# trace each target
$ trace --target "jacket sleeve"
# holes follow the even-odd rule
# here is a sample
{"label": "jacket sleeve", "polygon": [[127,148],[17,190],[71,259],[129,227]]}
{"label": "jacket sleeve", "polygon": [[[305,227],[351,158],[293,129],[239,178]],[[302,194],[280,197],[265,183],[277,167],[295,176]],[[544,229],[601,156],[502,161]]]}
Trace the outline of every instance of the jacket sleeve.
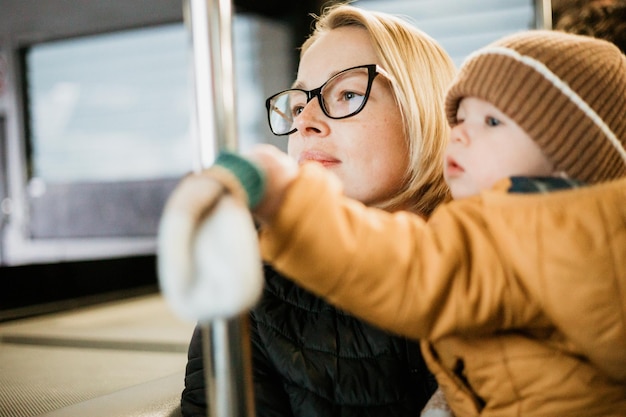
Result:
{"label": "jacket sleeve", "polygon": [[[254,390],[256,415],[264,417],[288,417],[292,415],[288,397],[281,382],[281,378],[272,365],[266,354],[265,346],[258,336],[254,314],[252,314],[250,322],[251,330],[250,334],[252,354]],[[181,400],[181,411],[183,417],[207,417],[206,392],[205,388],[201,328],[196,324],[188,349],[188,359],[185,376],[185,385]]]}
{"label": "jacket sleeve", "polygon": [[538,195],[511,195],[498,189],[440,206],[427,222],[413,214],[404,212],[390,213],[370,208],[343,197],[340,182],[321,167],[311,164],[303,166],[297,178],[290,186],[274,221],[262,231],[260,243],[263,257],[285,275],[334,304],[385,329],[418,339],[433,340],[450,334],[477,336],[504,329],[557,327],[602,369],[620,379],[626,378],[626,273],[626,209],[626,179],[581,189]]}
{"label": "jacket sleeve", "polygon": [[206,417],[207,413],[207,408],[204,378],[204,370],[202,354],[202,346],[201,329],[197,324],[192,335],[188,350],[188,361],[186,366],[185,379],[185,386],[182,393],[181,402],[181,410],[183,417]]}
{"label": "jacket sleeve", "polygon": [[290,185],[275,221],[260,234],[262,255],[280,271],[314,293],[326,298],[332,303],[378,326],[418,339],[438,338],[455,332],[488,331],[512,325],[516,318],[507,309],[517,303],[531,301],[515,299],[520,294],[503,259],[485,230],[487,226],[481,217],[480,204],[475,200],[465,204],[462,209],[438,210],[428,223],[415,214],[404,212],[391,213],[369,208],[354,200],[343,198],[340,182],[314,163],[302,167],[296,180]]}
{"label": "jacket sleeve", "polygon": [[254,313],[251,314],[251,330],[250,335],[251,341],[254,387],[256,416],[261,417],[289,417],[293,415],[290,405],[290,402],[282,381],[283,379],[276,370],[268,356],[265,343],[260,339],[257,324]]}

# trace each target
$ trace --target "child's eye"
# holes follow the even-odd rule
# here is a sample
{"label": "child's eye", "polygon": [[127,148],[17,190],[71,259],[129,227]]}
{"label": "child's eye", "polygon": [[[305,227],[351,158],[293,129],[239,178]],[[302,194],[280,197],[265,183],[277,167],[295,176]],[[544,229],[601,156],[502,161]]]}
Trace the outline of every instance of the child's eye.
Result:
{"label": "child's eye", "polygon": [[493,117],[489,116],[487,118],[486,116],[485,123],[489,126],[498,126],[501,122],[497,119]]}

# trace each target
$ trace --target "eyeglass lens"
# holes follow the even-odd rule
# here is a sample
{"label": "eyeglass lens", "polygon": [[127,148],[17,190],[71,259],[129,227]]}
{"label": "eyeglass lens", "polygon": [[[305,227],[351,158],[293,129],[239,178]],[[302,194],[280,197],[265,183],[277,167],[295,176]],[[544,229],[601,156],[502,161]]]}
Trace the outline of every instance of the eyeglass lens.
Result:
{"label": "eyeglass lens", "polygon": [[[331,118],[336,119],[349,117],[357,113],[363,108],[368,96],[372,78],[367,67],[359,67],[342,72],[329,79],[322,87],[317,96],[320,101],[321,108],[325,115]],[[309,101],[307,91],[293,89],[282,92],[270,99],[269,108],[269,116],[270,126],[273,132],[278,135],[290,133],[295,130],[294,122],[296,117],[300,114]],[[314,94],[311,99],[315,98]]]}

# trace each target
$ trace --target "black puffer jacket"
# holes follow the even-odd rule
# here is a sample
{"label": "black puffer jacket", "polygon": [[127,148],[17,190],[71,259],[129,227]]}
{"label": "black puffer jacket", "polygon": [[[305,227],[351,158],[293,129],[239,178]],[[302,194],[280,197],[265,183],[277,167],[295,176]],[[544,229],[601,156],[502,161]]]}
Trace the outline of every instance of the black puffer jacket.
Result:
{"label": "black puffer jacket", "polygon": [[[266,284],[262,298],[251,314],[251,333],[256,415],[262,417],[298,417],[369,416],[392,417],[397,416],[416,417],[436,388],[436,382],[425,366],[420,353],[418,344],[386,333],[338,310],[282,277],[270,267],[265,266]],[[206,411],[200,332],[196,328],[189,347],[189,358],[181,404],[184,417],[205,417]]]}

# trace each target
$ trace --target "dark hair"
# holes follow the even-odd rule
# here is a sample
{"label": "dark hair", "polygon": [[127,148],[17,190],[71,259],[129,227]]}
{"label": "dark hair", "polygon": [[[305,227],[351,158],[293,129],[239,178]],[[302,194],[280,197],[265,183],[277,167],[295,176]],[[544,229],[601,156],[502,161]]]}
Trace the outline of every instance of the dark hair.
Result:
{"label": "dark hair", "polygon": [[554,2],[553,13],[553,28],[557,30],[600,38],[613,43],[626,55],[626,0],[562,0]]}

